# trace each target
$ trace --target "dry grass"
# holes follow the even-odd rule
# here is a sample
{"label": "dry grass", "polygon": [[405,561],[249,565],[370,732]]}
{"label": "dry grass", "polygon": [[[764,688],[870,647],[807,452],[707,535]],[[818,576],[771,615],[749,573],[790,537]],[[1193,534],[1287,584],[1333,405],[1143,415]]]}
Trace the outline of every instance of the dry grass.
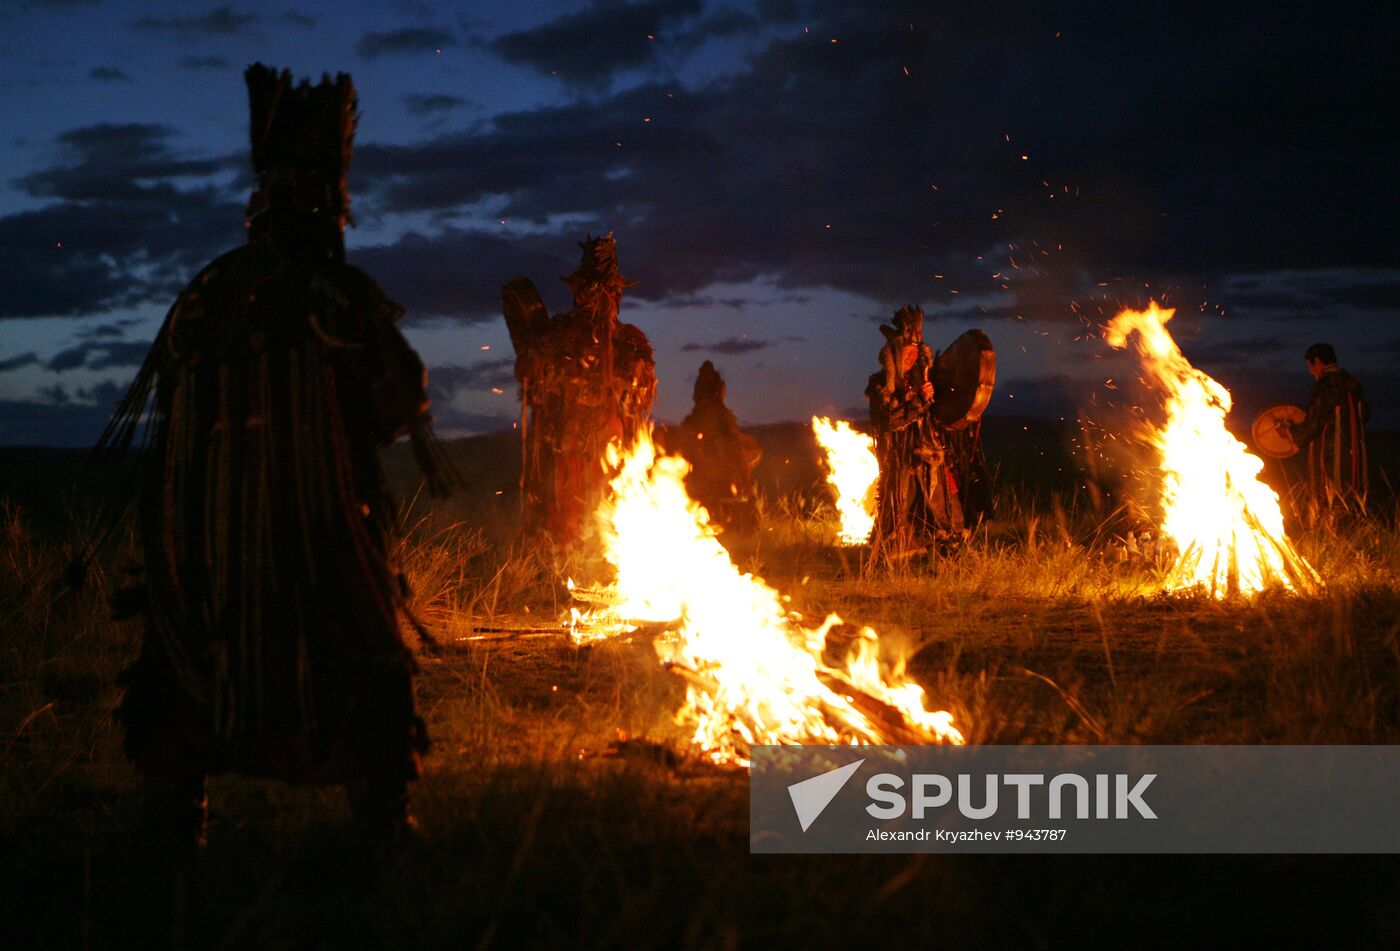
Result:
{"label": "dry grass", "polygon": [[[394,858],[373,857],[345,838],[343,795],[225,778],[213,786],[213,843],[196,867],[173,873],[138,840],[136,779],[122,759],[112,718],[116,674],[135,652],[137,628],[108,622],[105,603],[134,550],[121,538],[77,594],[56,585],[86,518],[42,530],[11,505],[0,511],[0,850],[6,857],[0,895],[16,946],[196,945],[201,947],[546,946],[705,947],[866,944],[884,937],[1046,943],[1110,905],[1120,912],[1174,917],[1219,910],[1218,892],[1231,891],[1233,913],[1250,914],[1291,896],[1347,908],[1352,926],[1370,928],[1389,869],[1380,862],[1271,859],[1005,859],[967,856],[762,858],[746,855],[746,785],[741,777],[635,757],[593,757],[621,732],[671,740],[681,687],[657,667],[648,644],[619,642],[582,650],[549,633],[460,644],[472,629],[552,627],[566,608],[565,578],[596,578],[602,566],[580,554],[522,547],[512,533],[512,502],[487,492],[466,504],[408,506],[403,554],[421,617],[450,650],[423,656],[419,700],[436,744],[416,796],[426,842]],[[863,569],[858,553],[832,547],[832,513],[794,492],[766,505],[763,533],[730,541],[737,560],[792,597],[794,609],[873,626],[976,743],[1400,743],[1400,530],[1380,521],[1302,535],[1300,546],[1330,581],[1324,596],[1223,602],[1151,594],[1161,566],[1118,561],[1113,518],[1029,500],[974,537],[960,554],[880,574]]]}

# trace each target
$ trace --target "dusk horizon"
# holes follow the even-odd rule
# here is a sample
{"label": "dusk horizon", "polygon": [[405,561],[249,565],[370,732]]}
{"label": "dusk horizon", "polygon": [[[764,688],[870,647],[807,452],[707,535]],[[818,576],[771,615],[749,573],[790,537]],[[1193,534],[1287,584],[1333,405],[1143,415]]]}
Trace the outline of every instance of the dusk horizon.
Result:
{"label": "dusk horizon", "polygon": [[437,427],[446,437],[507,429],[520,413],[498,290],[510,278],[530,276],[554,312],[569,307],[560,276],[571,272],[587,234],[615,233],[622,272],[639,283],[623,299],[621,318],[643,329],[657,353],[658,420],[683,418],[698,365],[714,359],[743,424],[865,414],[863,391],[882,342],[876,326],[906,302],[923,305],[935,350],[976,326],[998,348],[999,378],[989,413],[1053,418],[1116,412],[1135,367],[1097,337],[1116,310],[1156,301],[1179,310],[1172,329],[1189,359],[1231,389],[1240,418],[1278,402],[1307,402],[1303,348],[1325,339],[1370,393],[1377,428],[1396,428],[1399,272],[1388,255],[1400,226],[1375,210],[1393,206],[1397,190],[1374,119],[1383,49],[1347,18],[1269,9],[1122,11],[1077,2],[1050,11],[869,2],[841,7],[770,0],[735,5],[686,0],[517,4],[472,18],[424,5],[348,11],[327,3],[125,7],[96,1],[27,2],[7,13],[0,91],[14,132],[0,147],[0,247],[12,265],[0,278],[0,444],[88,445],[96,438],[180,287],[217,255],[239,245],[252,178],[242,69],[256,60],[309,79],[345,71],[356,81],[361,117],[349,176],[355,226],[347,231],[348,256],[406,308],[405,331],[428,365]]}

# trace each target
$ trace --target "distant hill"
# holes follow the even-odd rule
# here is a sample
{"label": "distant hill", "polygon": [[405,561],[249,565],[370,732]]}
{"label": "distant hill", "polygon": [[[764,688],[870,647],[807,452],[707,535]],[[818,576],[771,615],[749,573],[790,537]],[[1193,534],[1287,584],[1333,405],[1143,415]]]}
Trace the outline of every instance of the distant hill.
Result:
{"label": "distant hill", "polygon": [[[1014,487],[1022,497],[1048,503],[1052,494],[1067,502],[1093,481],[1110,494],[1120,486],[1123,468],[1117,459],[1090,466],[1082,446],[1083,434],[1077,421],[1003,416],[984,419],[983,444],[990,468],[1002,488]],[[39,447],[0,447],[0,497],[21,505],[35,522],[53,524],[67,519],[74,499],[83,507],[120,495],[130,465],[89,466],[86,450]],[[755,476],[760,490],[770,498],[798,495],[816,499],[825,481],[816,444],[807,422],[786,422],[748,428],[759,438],[764,454]],[[460,502],[464,513],[486,499],[514,504],[522,464],[518,433],[506,431],[446,441],[447,454],[462,475],[466,490]],[[1400,468],[1400,432],[1369,433],[1373,496],[1378,504],[1390,504]],[[399,443],[385,452],[386,471],[402,495],[412,495],[419,482],[408,446]],[[1301,460],[1296,458],[1285,463],[1294,479],[1302,477]],[[1104,456],[1101,436],[1095,440],[1094,456]],[[1270,460],[1267,471],[1277,478],[1280,464]],[[1116,442],[1131,446],[1130,437]]]}

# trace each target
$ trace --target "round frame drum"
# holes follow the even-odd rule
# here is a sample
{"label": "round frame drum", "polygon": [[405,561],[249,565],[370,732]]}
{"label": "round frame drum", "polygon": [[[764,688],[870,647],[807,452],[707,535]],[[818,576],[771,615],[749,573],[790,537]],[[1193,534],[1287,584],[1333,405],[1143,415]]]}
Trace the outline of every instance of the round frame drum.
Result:
{"label": "round frame drum", "polygon": [[963,429],[980,418],[992,396],[996,375],[996,355],[989,338],[980,330],[971,330],[958,337],[951,346],[937,355],[931,375],[935,390],[933,411],[939,422],[952,431]]}
{"label": "round frame drum", "polygon": [[1280,404],[1262,411],[1255,419],[1251,427],[1251,435],[1255,445],[1261,453],[1272,458],[1281,459],[1289,458],[1299,451],[1290,431],[1283,423],[1301,424],[1306,418],[1306,413],[1300,407],[1290,404]]}

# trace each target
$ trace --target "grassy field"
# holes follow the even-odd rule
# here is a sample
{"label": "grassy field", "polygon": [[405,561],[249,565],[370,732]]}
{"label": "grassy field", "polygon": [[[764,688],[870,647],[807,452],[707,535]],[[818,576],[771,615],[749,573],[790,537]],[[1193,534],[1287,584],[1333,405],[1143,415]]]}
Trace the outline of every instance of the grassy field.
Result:
{"label": "grassy field", "polygon": [[[134,656],[140,626],[107,621],[106,598],[135,556],[130,537],[119,537],[79,595],[55,583],[117,475],[72,471],[71,457],[0,455],[0,675],[0,848],[7,947],[692,947],[992,944],[1043,947],[1105,935],[1140,943],[1252,936],[1263,923],[1313,916],[1332,942],[1400,936],[1400,863],[1391,858],[864,856],[748,856],[746,778],[682,756],[602,755],[621,733],[682,748],[672,717],[684,689],[658,666],[648,643],[617,641],[582,649],[549,632],[462,641],[483,629],[552,628],[567,605],[564,580],[602,571],[583,557],[524,549],[514,536],[514,450],[509,437],[489,437],[453,446],[472,489],[431,507],[406,487],[404,555],[424,618],[448,650],[423,654],[418,698],[435,743],[415,795],[424,841],[398,854],[375,854],[346,834],[344,794],[227,778],[213,782],[211,845],[195,865],[172,869],[139,838],[137,779],[121,757],[112,712],[117,672]],[[1400,743],[1400,531],[1388,503],[1373,521],[1299,534],[1299,546],[1329,581],[1324,596],[1224,602],[1152,594],[1161,564],[1119,557],[1118,535],[1132,520],[1108,487],[1087,490],[1063,432],[1009,427],[994,452],[1002,511],[960,554],[891,573],[862,572],[858,553],[833,547],[832,513],[823,503],[813,450],[796,427],[765,432],[765,530],[730,542],[737,561],[792,597],[794,609],[873,626],[974,743]]]}

